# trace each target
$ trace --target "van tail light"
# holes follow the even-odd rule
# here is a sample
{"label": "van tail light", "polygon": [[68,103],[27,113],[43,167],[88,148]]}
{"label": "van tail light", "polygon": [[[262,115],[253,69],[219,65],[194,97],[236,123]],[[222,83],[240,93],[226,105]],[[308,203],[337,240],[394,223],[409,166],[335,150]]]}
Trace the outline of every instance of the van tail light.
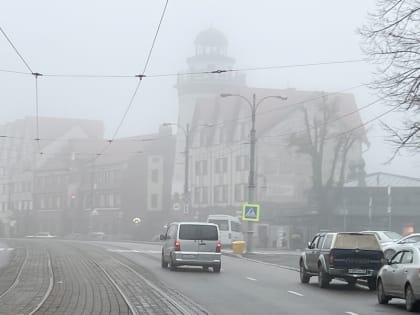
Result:
{"label": "van tail light", "polygon": [[219,252],[217,253],[221,252],[221,248],[222,246],[221,242],[218,242],[216,246],[216,252]]}
{"label": "van tail light", "polygon": [[175,251],[180,251],[181,249],[180,245],[180,241],[178,239],[175,243]]}

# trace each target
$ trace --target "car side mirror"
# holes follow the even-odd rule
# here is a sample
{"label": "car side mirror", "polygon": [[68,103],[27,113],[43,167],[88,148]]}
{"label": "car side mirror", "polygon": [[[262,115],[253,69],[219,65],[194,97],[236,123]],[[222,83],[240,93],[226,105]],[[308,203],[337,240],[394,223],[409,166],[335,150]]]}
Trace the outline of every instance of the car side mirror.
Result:
{"label": "car side mirror", "polygon": [[167,235],[161,234],[160,235],[160,240],[166,240],[167,237],[165,236]]}
{"label": "car side mirror", "polygon": [[311,249],[311,242],[308,242],[307,245],[308,249]]}

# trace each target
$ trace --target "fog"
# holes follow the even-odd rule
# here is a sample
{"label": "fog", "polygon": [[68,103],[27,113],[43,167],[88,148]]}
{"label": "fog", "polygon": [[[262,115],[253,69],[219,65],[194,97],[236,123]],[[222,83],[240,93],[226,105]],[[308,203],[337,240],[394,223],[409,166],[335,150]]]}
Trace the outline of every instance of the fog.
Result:
{"label": "fog", "polygon": [[[348,2],[326,1],[208,1],[170,1],[146,75],[159,74],[173,74],[187,70],[186,59],[194,54],[193,40],[199,32],[211,26],[223,32],[228,40],[228,55],[235,58],[235,69],[258,67],[289,65],[360,59],[364,57],[360,49],[360,37],[356,31],[365,21],[368,11],[374,8],[373,1],[360,0]],[[165,1],[73,1],[64,3],[52,1],[11,1],[3,3],[0,12],[2,26],[34,71],[45,74],[80,74],[133,75],[141,73]],[[137,82],[135,78],[65,78],[39,77],[39,115],[44,116],[85,118],[105,121],[106,137],[111,137],[119,123]],[[339,91],[370,82],[375,67],[364,62],[244,72],[249,86],[267,88],[291,88],[332,92]],[[175,88],[176,76],[145,79],[118,136],[129,136],[156,131],[161,123],[176,121],[178,112],[177,92]],[[34,77],[1,72],[0,77],[0,124],[35,114]],[[392,163],[384,165],[392,154],[392,147],[385,142],[385,134],[377,120],[367,126],[370,148],[364,154],[368,172],[383,171],[420,177],[419,163],[415,156],[397,156]],[[25,66],[2,36],[0,42],[0,69],[26,71]],[[376,98],[367,87],[359,87],[348,91],[355,95],[358,106],[362,107]],[[363,121],[368,121],[388,109],[379,103],[361,112]],[[393,112],[382,119],[393,123],[400,117]],[[55,137],[43,134],[40,125],[40,137]]]}

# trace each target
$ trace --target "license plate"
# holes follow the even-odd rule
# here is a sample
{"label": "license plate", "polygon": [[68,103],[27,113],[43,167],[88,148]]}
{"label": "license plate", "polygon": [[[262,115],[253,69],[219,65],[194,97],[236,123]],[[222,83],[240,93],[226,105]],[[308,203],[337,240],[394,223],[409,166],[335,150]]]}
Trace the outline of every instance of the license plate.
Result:
{"label": "license plate", "polygon": [[365,274],[366,272],[366,270],[364,269],[349,269],[349,271],[348,269],[349,273],[358,274]]}
{"label": "license plate", "polygon": [[185,259],[195,259],[196,257],[196,255],[190,254],[184,254],[183,257]]}

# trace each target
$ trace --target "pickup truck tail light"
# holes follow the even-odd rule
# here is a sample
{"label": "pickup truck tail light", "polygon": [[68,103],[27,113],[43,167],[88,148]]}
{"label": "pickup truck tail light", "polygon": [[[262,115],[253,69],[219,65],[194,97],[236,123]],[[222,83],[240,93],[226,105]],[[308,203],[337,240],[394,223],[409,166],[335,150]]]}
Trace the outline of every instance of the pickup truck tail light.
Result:
{"label": "pickup truck tail light", "polygon": [[329,263],[330,265],[334,265],[335,255],[334,257],[334,252],[332,249],[329,256]]}
{"label": "pickup truck tail light", "polygon": [[181,249],[180,245],[180,241],[178,239],[175,243],[175,251],[180,251]]}

